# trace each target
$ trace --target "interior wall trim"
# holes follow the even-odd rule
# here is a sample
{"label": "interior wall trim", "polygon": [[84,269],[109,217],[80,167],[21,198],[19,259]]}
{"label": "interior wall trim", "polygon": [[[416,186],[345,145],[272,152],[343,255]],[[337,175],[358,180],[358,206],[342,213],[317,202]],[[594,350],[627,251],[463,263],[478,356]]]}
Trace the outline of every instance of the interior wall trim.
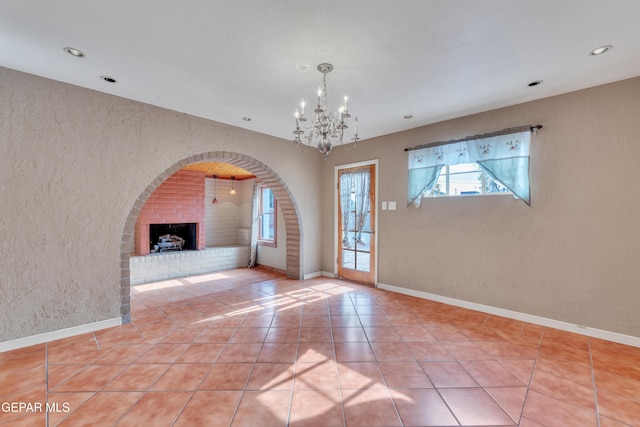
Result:
{"label": "interior wall trim", "polygon": [[618,333],[585,326],[529,314],[471,302],[410,289],[382,283],[378,283],[377,288],[383,289],[389,291],[451,305],[478,311],[542,326],[618,343],[640,348],[640,337],[636,337]]}
{"label": "interior wall trim", "polygon": [[8,341],[0,342],[0,353],[27,347],[47,342],[70,337],[86,333],[122,325],[121,317],[101,321],[58,330],[35,335]]}
{"label": "interior wall trim", "polygon": [[304,275],[304,280],[306,280],[318,277],[322,277],[335,278],[336,276],[333,272],[321,271],[317,271],[315,272],[309,273]]}
{"label": "interior wall trim", "polygon": [[315,271],[317,272],[308,273],[304,274],[303,279],[304,280],[306,280],[322,276],[324,276],[323,272],[319,271]]}

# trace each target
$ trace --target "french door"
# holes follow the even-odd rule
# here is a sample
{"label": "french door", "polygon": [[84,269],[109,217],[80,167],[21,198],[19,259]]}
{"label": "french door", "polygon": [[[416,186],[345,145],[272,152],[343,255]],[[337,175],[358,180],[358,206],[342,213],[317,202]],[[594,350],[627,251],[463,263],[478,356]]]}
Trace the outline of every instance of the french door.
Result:
{"label": "french door", "polygon": [[338,276],[346,279],[368,284],[375,284],[375,209],[376,205],[375,196],[375,164],[368,164],[360,166],[338,169],[337,179],[338,183],[338,228],[337,242],[338,246]]}

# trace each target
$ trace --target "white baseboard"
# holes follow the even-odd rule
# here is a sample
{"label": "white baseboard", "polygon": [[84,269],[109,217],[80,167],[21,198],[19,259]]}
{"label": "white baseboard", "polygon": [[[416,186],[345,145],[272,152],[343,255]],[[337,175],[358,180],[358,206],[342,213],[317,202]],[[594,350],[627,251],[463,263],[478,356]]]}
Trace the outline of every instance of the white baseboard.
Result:
{"label": "white baseboard", "polygon": [[0,342],[0,353],[7,351],[13,350],[60,339],[108,328],[122,325],[121,317],[101,321],[44,333],[31,336],[3,342]]}
{"label": "white baseboard", "polygon": [[303,279],[304,280],[306,280],[322,276],[322,273],[319,271],[316,272],[304,274]]}
{"label": "white baseboard", "polygon": [[508,318],[578,334],[605,340],[636,347],[640,347],[640,337],[636,337],[613,332],[570,323],[553,319],[480,304],[410,289],[382,283],[378,283],[377,287],[381,289],[456,306]]}
{"label": "white baseboard", "polygon": [[303,276],[303,280],[306,280],[318,277],[329,277],[334,278],[335,276],[334,274],[329,272],[323,271],[319,271],[315,272],[306,274]]}

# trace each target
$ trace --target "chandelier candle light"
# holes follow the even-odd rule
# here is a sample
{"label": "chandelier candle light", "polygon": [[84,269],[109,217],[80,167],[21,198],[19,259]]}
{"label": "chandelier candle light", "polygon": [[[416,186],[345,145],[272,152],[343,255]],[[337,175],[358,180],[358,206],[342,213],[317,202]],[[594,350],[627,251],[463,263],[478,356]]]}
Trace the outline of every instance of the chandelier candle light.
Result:
{"label": "chandelier candle light", "polygon": [[[348,99],[346,95],[337,113],[328,109],[327,104],[327,95],[326,80],[327,74],[333,70],[333,65],[326,63],[322,63],[316,67],[323,75],[323,86],[318,88],[317,106],[314,110],[315,115],[313,121],[309,126],[304,126],[308,119],[305,115],[305,103],[304,98],[300,104],[300,108],[297,108],[295,114],[296,124],[296,128],[293,132],[295,136],[293,141],[298,146],[302,143],[301,136],[307,140],[307,145],[317,144],[318,150],[326,157],[332,149],[334,145],[342,144],[345,129],[348,129],[348,120],[351,116],[348,109]],[[354,135],[351,139],[355,144],[358,140],[358,120],[356,116],[354,123]]]}

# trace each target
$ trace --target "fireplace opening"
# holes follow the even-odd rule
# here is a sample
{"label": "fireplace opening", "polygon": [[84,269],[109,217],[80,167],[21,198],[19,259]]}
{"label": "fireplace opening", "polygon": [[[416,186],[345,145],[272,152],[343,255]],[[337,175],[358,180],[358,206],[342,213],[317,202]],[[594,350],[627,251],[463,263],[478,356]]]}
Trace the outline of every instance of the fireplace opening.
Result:
{"label": "fireplace opening", "polygon": [[197,223],[180,223],[176,224],[149,224],[150,253],[154,253],[171,251],[190,250],[197,250]]}

